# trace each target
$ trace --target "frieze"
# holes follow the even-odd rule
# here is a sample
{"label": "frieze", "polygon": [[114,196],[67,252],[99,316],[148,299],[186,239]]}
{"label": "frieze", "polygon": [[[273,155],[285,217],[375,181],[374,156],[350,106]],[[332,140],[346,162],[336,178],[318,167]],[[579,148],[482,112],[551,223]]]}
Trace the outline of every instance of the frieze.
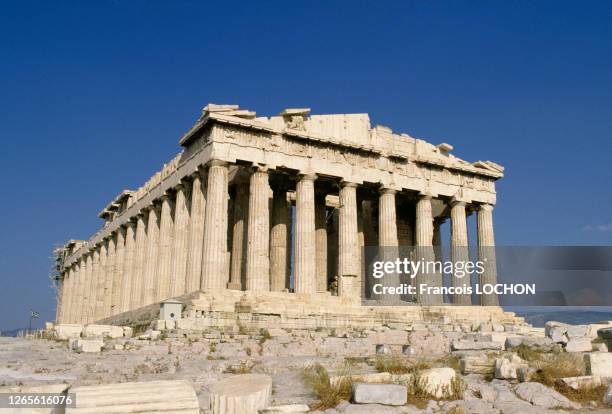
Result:
{"label": "frieze", "polygon": [[371,152],[331,145],[325,142],[319,141],[314,142],[292,136],[247,130],[242,128],[224,125],[213,128],[219,132],[213,134],[213,141],[227,142],[246,147],[253,147],[286,154],[290,156],[311,157],[317,159],[322,159],[335,163],[371,169],[382,169],[396,174],[413,178],[419,178],[441,183],[465,187],[473,189],[494,192],[494,179],[456,170],[439,165],[434,166],[395,156],[384,157]]}

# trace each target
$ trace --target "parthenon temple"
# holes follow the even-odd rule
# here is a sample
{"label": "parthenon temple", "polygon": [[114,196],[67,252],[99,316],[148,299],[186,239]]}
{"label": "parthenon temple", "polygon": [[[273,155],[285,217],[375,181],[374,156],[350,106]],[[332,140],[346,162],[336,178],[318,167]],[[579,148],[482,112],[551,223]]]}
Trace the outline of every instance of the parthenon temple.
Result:
{"label": "parthenon temple", "polygon": [[[452,155],[453,147],[446,143],[435,145],[380,125],[372,126],[368,114],[311,115],[309,109],[285,109],[278,116],[262,117],[237,105],[208,104],[195,124],[179,140],[182,150],[137,190],[122,190],[98,215],[105,223],[89,240],[72,240],[56,251],[58,288],[57,322],[62,323],[87,323],[116,320],[171,298],[179,298],[200,313],[214,308],[214,303],[230,304],[230,312],[245,304],[269,314],[282,304],[288,313],[297,309],[308,314],[333,310],[369,308],[361,302],[364,282],[363,246],[411,246],[427,248],[441,244],[440,229],[445,221],[450,228],[451,247],[468,247],[467,216],[476,214],[478,247],[494,247],[492,212],[496,201],[495,181],[503,176],[503,167],[491,161],[467,162]],[[442,297],[416,295],[413,308],[442,306]],[[470,296],[457,295],[449,309],[471,304]],[[496,297],[484,298],[481,305],[497,305]],[[488,268],[486,279],[495,282],[495,268]],[[403,306],[396,312],[410,315],[410,307]]]}

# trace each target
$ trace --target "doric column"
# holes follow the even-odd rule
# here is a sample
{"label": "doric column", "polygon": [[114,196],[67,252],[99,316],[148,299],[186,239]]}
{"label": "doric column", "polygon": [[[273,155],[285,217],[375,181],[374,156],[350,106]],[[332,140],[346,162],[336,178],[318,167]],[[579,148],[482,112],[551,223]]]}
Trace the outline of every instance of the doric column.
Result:
{"label": "doric column", "polygon": [[271,291],[282,291],[289,288],[289,271],[291,243],[290,239],[291,231],[291,206],[287,199],[287,190],[286,183],[274,187],[273,191],[272,212],[272,221],[270,247]]}
{"label": "doric column", "polygon": [[379,246],[384,247],[397,247],[398,245],[396,209],[396,190],[385,188],[380,191],[379,200]]}
{"label": "doric column", "polygon": [[192,175],[191,208],[190,214],[189,247],[187,261],[186,292],[190,293],[200,289],[200,282],[202,259],[204,224],[204,220],[206,204],[206,176],[199,170]]}
{"label": "doric column", "polygon": [[99,271],[100,270],[99,261],[100,254],[98,245],[93,247],[92,258],[92,269],[90,277],[89,292],[89,299],[88,316],[87,320],[89,324],[95,321],[96,313],[98,288],[100,276]]}
{"label": "doric column", "polygon": [[360,291],[359,294],[364,291],[364,268],[363,263],[364,255],[363,255],[365,244],[364,214],[364,200],[358,197],[357,200],[357,234],[358,244],[357,257],[358,283],[360,287]]}
{"label": "doric column", "polygon": [[[433,237],[432,241],[434,253],[434,257],[436,261],[442,263],[443,259],[442,242],[441,233],[441,226],[446,222],[446,217],[436,217],[433,221]],[[443,287],[444,283],[443,278],[443,270],[441,267],[435,269],[435,274],[432,279],[437,287]],[[440,299],[443,303],[443,294]]]}
{"label": "doric column", "polygon": [[328,250],[328,257],[335,259],[333,260],[328,260],[327,263],[328,264],[327,273],[328,289],[331,295],[337,296],[339,288],[339,259],[338,261],[339,253],[339,207],[334,207],[331,211],[328,226],[328,238],[327,242]]}
{"label": "doric column", "polygon": [[179,296],[186,293],[185,285],[186,281],[187,261],[187,251],[189,239],[189,212],[187,206],[187,190],[184,184],[180,183],[176,188],[173,251],[172,257],[173,261],[171,281],[171,297]]}
{"label": "doric column", "polygon": [[76,268],[75,283],[75,294],[73,297],[71,305],[71,316],[70,323],[79,323],[81,319],[82,312],[83,306],[83,282],[84,264],[83,256],[77,260],[75,270]]}
{"label": "doric column", "polygon": [[83,302],[79,306],[79,318],[77,323],[81,323],[82,324],[87,323],[88,312],[89,302],[89,287],[91,280],[90,276],[91,274],[91,252],[86,252],[82,259],[82,265],[81,292],[80,296]]}
{"label": "doric column", "polygon": [[115,315],[122,312],[122,308],[121,305],[124,272],[125,266],[125,244],[126,228],[122,226],[116,230],[116,242],[115,265],[112,287],[111,306],[111,315]]}
{"label": "doric column", "polygon": [[66,298],[68,287],[69,269],[64,269],[59,279],[57,286],[56,320],[56,323],[60,324],[64,322],[66,303]]}
{"label": "doric column", "polygon": [[[416,260],[422,260],[425,264],[435,262],[435,255],[433,249],[433,226],[432,203],[431,205],[432,196],[426,194],[419,196],[416,206],[416,224],[415,228],[416,256]],[[432,287],[438,285],[436,274],[434,269],[427,269],[417,274],[417,301],[422,304],[437,304],[442,303],[442,295],[430,293],[420,291],[422,287]]]}
{"label": "doric column", "polygon": [[141,302],[142,296],[142,287],[143,283],[147,241],[146,236],[146,228],[147,218],[145,217],[145,213],[141,212],[137,217],[136,226],[134,263],[130,291],[130,310],[136,309],[142,306]]}
{"label": "doric column", "polygon": [[316,276],[316,288],[317,292],[327,292],[327,236],[326,209],[326,193],[316,191],[315,196],[315,234],[316,256],[316,268],[315,272]]}
{"label": "doric column", "polygon": [[[396,200],[396,190],[388,188],[382,188],[379,193],[379,210],[378,221],[380,254],[383,261],[395,261],[399,255],[397,227]],[[376,283],[381,283],[385,286],[392,287],[400,285],[400,278],[399,274],[387,274]],[[394,295],[387,295],[381,298],[385,304],[392,304],[400,300],[400,296]]]}
{"label": "doric column", "polygon": [[84,267],[82,289],[82,300],[83,300],[81,308],[80,318],[78,323],[86,323],[88,322],[91,297],[90,296],[92,268],[92,250],[85,253],[83,259],[83,263]]}
{"label": "doric column", "polygon": [[104,311],[103,307],[104,303],[105,290],[106,282],[106,272],[107,250],[106,242],[103,240],[99,248],[99,266],[97,279],[96,306],[95,305],[94,322],[103,318]]}
{"label": "doric column", "polygon": [[172,206],[170,198],[168,194],[164,194],[161,198],[161,202],[160,225],[158,255],[156,278],[156,301],[158,302],[166,299],[170,297],[170,291],[172,264],[173,227]]}
{"label": "doric column", "polygon": [[316,274],[315,230],[314,181],[317,175],[311,174],[301,174],[298,179],[296,191],[296,212],[295,235],[295,259],[294,280],[296,293],[316,293]]}
{"label": "doric column", "polygon": [[68,277],[68,288],[65,305],[64,311],[65,311],[62,315],[63,323],[72,323],[74,316],[74,298],[77,293],[77,266],[74,262],[70,267]]}
{"label": "doric column", "polygon": [[249,183],[241,181],[235,185],[235,195],[233,209],[232,249],[231,253],[230,276],[230,281],[228,284],[228,289],[241,290],[243,277],[246,277],[246,266],[247,236],[248,224],[247,226],[249,207]]}
{"label": "doric column", "polygon": [[[480,285],[489,284],[497,284],[496,256],[493,226],[493,206],[489,204],[483,204],[479,206],[477,218],[479,260],[484,263],[484,271],[480,276]],[[481,304],[487,306],[499,306],[499,299],[496,294],[481,295]]]}
{"label": "doric column", "polygon": [[116,271],[115,267],[116,251],[116,246],[115,235],[113,232],[106,241],[107,253],[105,272],[105,282],[102,317],[104,318],[112,315],[111,311],[113,288],[113,283]]}
{"label": "doric column", "polygon": [[142,305],[145,306],[154,303],[156,299],[156,281],[158,260],[159,244],[160,218],[160,211],[159,204],[155,203],[148,207],[147,236],[147,242],[142,289]]}
{"label": "doric column", "polygon": [[78,294],[77,289],[78,267],[77,263],[73,263],[70,268],[69,277],[69,291],[66,300],[67,300],[66,307],[66,313],[63,315],[64,323],[73,323],[74,317],[74,310],[75,296]]}
{"label": "doric column", "polygon": [[[453,200],[451,203],[451,261],[456,264],[461,262],[465,263],[469,261],[468,240],[466,211],[465,206],[465,202]],[[466,274],[462,275],[456,272],[452,276],[452,285],[456,288],[464,288],[470,286],[470,275]],[[471,305],[471,294],[457,294],[452,297],[453,303],[459,305]]]}
{"label": "doric column", "polygon": [[358,241],[357,207],[356,194],[356,183],[342,182],[339,197],[339,247],[338,253],[339,266],[338,295],[348,297],[359,298],[360,288],[357,277],[359,272],[358,265],[359,248]]}
{"label": "doric column", "polygon": [[246,273],[246,289],[250,291],[270,291],[270,282],[269,239],[270,235],[269,216],[269,195],[270,189],[268,179],[268,170],[264,167],[257,167],[252,173],[250,177],[249,207],[248,216],[248,234]]}
{"label": "doric column", "polygon": [[136,224],[134,221],[129,221],[126,225],[124,261],[122,282],[121,287],[120,313],[131,310],[130,306],[131,304],[131,289],[133,276],[135,265],[135,246]]}
{"label": "doric column", "polygon": [[228,281],[227,250],[227,236],[228,224],[227,220],[228,200],[228,167],[226,162],[215,160],[209,164],[207,190],[207,204],[205,214],[203,251],[202,256],[202,266],[201,289],[225,289]]}
{"label": "doric column", "polygon": [[67,323],[67,319],[69,314],[69,297],[71,292],[72,272],[72,267],[64,268],[61,277],[58,287],[57,301],[56,312],[56,323]]}
{"label": "doric column", "polygon": [[417,246],[433,246],[433,221],[431,199],[432,201],[432,196],[428,195],[420,195],[416,205],[416,227],[415,231],[416,239],[415,241]]}

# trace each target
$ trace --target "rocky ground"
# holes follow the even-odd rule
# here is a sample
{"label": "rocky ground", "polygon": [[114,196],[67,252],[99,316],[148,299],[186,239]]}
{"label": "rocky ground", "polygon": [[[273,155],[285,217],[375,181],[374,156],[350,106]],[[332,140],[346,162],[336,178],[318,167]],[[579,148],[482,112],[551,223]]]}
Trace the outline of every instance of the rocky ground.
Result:
{"label": "rocky ground", "polygon": [[[439,335],[425,327],[422,331],[409,333],[406,342],[415,344],[400,350],[380,344],[381,332],[274,332],[274,336],[268,332],[227,334],[218,332],[192,333],[150,331],[130,337],[104,338],[101,351],[86,352],[71,342],[55,339],[0,338],[0,392],[10,386],[64,383],[76,386],[170,379],[185,379],[193,384],[203,413],[208,411],[211,386],[226,378],[247,373],[267,374],[272,378],[271,406],[291,404],[306,404],[315,412],[356,414],[361,413],[492,413],[507,414],[530,413],[612,413],[612,395],[605,374],[612,369],[608,359],[592,361],[597,367],[582,363],[586,354],[610,355],[603,340],[588,336],[588,328],[575,328],[560,324],[549,324],[545,332],[530,331],[514,334],[510,329],[500,338],[493,335],[493,327],[479,327],[480,331],[467,333],[448,328],[452,335]],[[391,384],[401,384],[399,399],[404,398],[408,389],[407,403],[394,406]],[[376,383],[381,389],[365,389],[358,395],[351,384]],[[565,381],[577,387],[574,391],[553,375],[585,378]],[[386,329],[387,338],[397,336],[393,331]]]}

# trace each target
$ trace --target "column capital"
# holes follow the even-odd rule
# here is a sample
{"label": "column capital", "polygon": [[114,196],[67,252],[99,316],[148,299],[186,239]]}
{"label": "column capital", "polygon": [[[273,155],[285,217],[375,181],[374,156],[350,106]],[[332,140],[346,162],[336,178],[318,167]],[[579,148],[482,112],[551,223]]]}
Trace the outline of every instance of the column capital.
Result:
{"label": "column capital", "polygon": [[314,181],[318,178],[317,177],[316,173],[312,172],[306,172],[300,171],[297,175],[297,176],[300,181],[304,180],[309,181]]}
{"label": "column capital", "polygon": [[474,208],[478,211],[493,211],[494,207],[494,205],[486,203],[481,203],[483,204],[477,204]]}
{"label": "column capital", "polygon": [[451,207],[460,206],[466,206],[467,204],[467,202],[463,200],[453,197],[450,201],[449,204]]}
{"label": "column capital", "polygon": [[206,175],[207,172],[205,166],[201,165],[198,165],[191,174],[187,175],[192,179],[196,178],[201,178]]}
{"label": "column capital", "polygon": [[359,185],[355,182],[354,182],[346,180],[342,180],[340,183],[340,187],[342,188],[346,187],[351,188],[355,188]]}
{"label": "column capital", "polygon": [[251,173],[256,172],[264,172],[268,173],[268,172],[270,169],[268,165],[264,164],[254,164],[250,166],[249,169]]}
{"label": "column capital", "polygon": [[428,191],[422,191],[417,194],[418,199],[429,200],[433,199],[434,198],[438,195]]}
{"label": "column capital", "polygon": [[393,188],[387,187],[383,187],[381,186],[378,191],[379,195],[388,194],[395,195],[397,192],[397,190]]}
{"label": "column capital", "polygon": [[228,162],[222,160],[216,159],[211,159],[207,164],[208,167],[226,167],[228,166]]}
{"label": "column capital", "polygon": [[145,210],[149,212],[154,210],[158,208],[159,208],[159,203],[156,201],[158,200],[153,200],[151,204],[150,204],[142,210]]}

